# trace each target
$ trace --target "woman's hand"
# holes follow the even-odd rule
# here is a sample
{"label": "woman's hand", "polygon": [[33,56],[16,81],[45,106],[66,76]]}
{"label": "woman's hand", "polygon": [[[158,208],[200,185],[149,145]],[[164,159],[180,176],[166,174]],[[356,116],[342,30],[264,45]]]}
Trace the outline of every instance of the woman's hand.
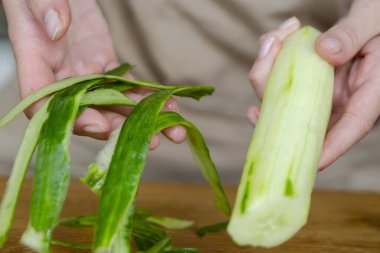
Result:
{"label": "woman's hand", "polygon": [[[9,27],[9,32],[17,64],[21,97],[23,98],[43,86],[70,76],[91,74],[104,72],[119,65],[106,22],[95,0],[75,0],[71,1],[65,0],[3,0]],[[118,127],[129,113],[127,109],[120,107],[113,107],[113,111],[109,110],[88,108],[77,119],[74,128],[75,134],[88,136],[99,139],[106,139],[112,130]],[[185,139],[186,131],[181,125],[164,130],[165,135],[174,142],[178,143]],[[135,91],[127,95],[135,100],[141,100],[146,95],[144,91]],[[26,110],[27,117],[31,117],[44,101],[40,101]],[[178,111],[178,104],[174,99],[170,99],[166,105],[166,110]],[[160,139],[156,135],[151,141],[151,148],[157,148]]]}
{"label": "woman's hand", "polygon": [[[380,1],[374,0],[356,0],[353,4],[348,15],[340,20],[336,25],[320,36],[315,45],[317,52],[328,61],[336,66],[333,107],[328,132],[326,136],[319,168],[324,169],[336,160],[369,132],[373,126],[380,113],[380,31],[378,11],[380,10]],[[300,23],[294,16],[277,29],[265,35],[260,39],[261,45],[259,54],[249,74],[251,83],[260,99],[262,98],[264,86],[276,56],[281,46],[281,42],[289,35],[300,27]],[[259,113],[259,108],[254,106],[248,109],[247,116],[255,123]]]}

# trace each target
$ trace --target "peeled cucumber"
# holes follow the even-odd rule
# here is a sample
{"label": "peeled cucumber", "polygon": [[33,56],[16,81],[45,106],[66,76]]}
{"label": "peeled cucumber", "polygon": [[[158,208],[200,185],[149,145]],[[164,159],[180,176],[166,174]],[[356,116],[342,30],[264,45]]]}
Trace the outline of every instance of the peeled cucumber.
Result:
{"label": "peeled cucumber", "polygon": [[278,55],[266,85],[260,114],[249,149],[234,208],[228,227],[228,232],[237,244],[266,247],[273,247],[285,242],[301,229],[307,221],[312,191],[324,140],[331,112],[334,80],[334,68],[317,54],[314,49],[315,41],[321,33],[308,25],[294,33],[285,40]]}

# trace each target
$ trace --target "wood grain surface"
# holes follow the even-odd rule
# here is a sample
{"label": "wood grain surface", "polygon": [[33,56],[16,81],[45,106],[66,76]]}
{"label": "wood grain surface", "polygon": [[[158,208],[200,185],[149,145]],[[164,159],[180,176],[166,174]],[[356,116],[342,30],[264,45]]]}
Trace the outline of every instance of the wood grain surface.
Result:
{"label": "wood grain surface", "polygon": [[[193,228],[181,231],[169,231],[173,236],[174,245],[178,247],[194,247],[199,248],[201,252],[208,252],[219,253],[223,252],[264,253],[351,253],[380,253],[380,194],[372,193],[359,193],[324,191],[314,192],[310,217],[307,225],[290,241],[279,247],[271,249],[239,247],[234,244],[225,232],[207,235],[199,239],[194,232],[197,226],[201,226],[226,220],[227,219],[214,208],[212,193],[209,187],[202,185],[197,185],[153,183],[143,183],[140,189],[137,206],[146,208],[158,215],[164,215],[194,220],[196,224]],[[0,251],[2,253],[23,253],[32,252],[19,244],[19,239],[28,221],[28,208],[32,184],[32,179],[27,179],[21,195],[15,221],[6,245]],[[97,198],[78,181],[74,180],[71,184],[62,217],[68,217],[95,213],[97,206]],[[55,238],[85,243],[90,243],[93,232],[89,229],[79,229],[57,228],[54,234]],[[53,252],[66,253],[73,252],[78,253],[91,252],[87,250],[74,250],[61,247],[55,247]],[[227,194],[232,201],[236,187],[226,187]],[[0,195],[2,195],[6,182],[6,178],[0,178]]]}

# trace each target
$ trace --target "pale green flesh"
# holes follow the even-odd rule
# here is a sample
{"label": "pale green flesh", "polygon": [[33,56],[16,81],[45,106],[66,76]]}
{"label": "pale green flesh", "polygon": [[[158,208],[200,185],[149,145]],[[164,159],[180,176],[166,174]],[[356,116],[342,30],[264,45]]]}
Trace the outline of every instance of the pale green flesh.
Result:
{"label": "pale green flesh", "polygon": [[314,50],[314,43],[320,32],[310,27],[305,27],[291,36],[285,41],[276,61],[266,86],[259,119],[257,123],[249,150],[235,205],[228,230],[234,241],[241,245],[272,247],[280,244],[292,237],[306,222],[310,203],[310,197],[313,186],[331,109],[334,74],[333,67],[318,56]]}
{"label": "pale green flesh", "polygon": [[129,212],[126,216],[126,220],[122,223],[124,223],[120,228],[117,233],[115,239],[112,244],[112,253],[128,253],[132,252],[130,243],[131,239],[132,225],[132,218],[134,210],[132,208],[127,211]]}
{"label": "pale green flesh", "polygon": [[28,167],[36,146],[41,128],[48,115],[47,108],[50,100],[44,104],[31,120],[25,132],[23,140],[21,144],[14,163],[10,177],[7,183],[7,187],[0,206],[0,248],[5,241],[13,219],[16,205],[17,205],[18,198]]}

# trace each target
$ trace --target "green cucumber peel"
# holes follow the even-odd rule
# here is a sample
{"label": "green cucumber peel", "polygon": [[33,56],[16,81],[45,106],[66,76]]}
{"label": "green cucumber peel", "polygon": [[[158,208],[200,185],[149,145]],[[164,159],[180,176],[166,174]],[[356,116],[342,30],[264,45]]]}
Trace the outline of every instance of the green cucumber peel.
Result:
{"label": "green cucumber peel", "polygon": [[100,194],[102,188],[107,174],[107,169],[101,169],[98,163],[92,163],[88,166],[88,170],[87,172],[84,176],[79,179],[96,194]]}
{"label": "green cucumber peel", "polygon": [[166,239],[169,238],[169,237],[165,231],[154,224],[144,219],[134,219],[132,223],[132,227],[133,237],[135,242],[137,246],[140,251],[145,251],[149,249],[161,241]]}
{"label": "green cucumber peel", "polygon": [[[119,203],[116,220],[117,228],[105,236],[107,242],[111,242],[105,250],[101,248],[98,252],[131,252],[130,244],[131,234],[140,243],[145,240],[144,252],[196,252],[195,249],[172,249],[170,237],[161,229],[157,225],[170,229],[182,229],[190,226],[194,222],[161,216],[153,216],[148,212],[132,208],[135,199],[151,136],[158,131],[156,121],[161,116],[160,111],[169,97],[174,95],[194,98],[198,100],[203,96],[212,94],[215,88],[207,86],[166,86],[151,81],[133,80],[117,75],[122,75],[131,69],[133,65],[125,64],[102,75],[97,75],[78,77],[71,77],[46,86],[28,96],[18,104],[0,120],[0,127],[4,126],[25,109],[42,98],[51,96],[48,100],[34,116],[31,121],[15,162],[14,168],[0,208],[0,228],[0,246],[4,242],[13,218],[18,196],[32,155],[36,147],[38,149],[29,225],[22,238],[22,242],[31,248],[39,252],[46,253],[51,251],[51,244],[77,248],[82,248],[80,244],[51,239],[53,228],[58,224],[58,220],[68,188],[70,171],[70,162],[68,150],[69,139],[75,118],[88,106],[98,106],[119,105],[135,107],[131,115],[126,122],[132,117],[137,124],[140,117],[148,119],[142,123],[137,128],[143,129],[148,122],[147,136],[135,130],[135,134],[131,133],[136,124],[131,123],[124,138],[129,140],[140,139],[144,141],[140,144],[136,141],[143,152],[135,152],[134,144],[125,155],[130,156],[139,164],[138,168],[132,168],[132,175],[124,176],[131,185],[127,186],[122,186],[121,193],[128,187],[133,190],[127,194],[128,200],[127,204]],[[125,150],[116,142],[123,134],[123,128],[120,135],[115,133],[115,143],[110,146],[109,161],[91,164],[89,172],[90,176],[81,179],[94,190],[101,195],[101,203],[106,187],[102,180],[108,180],[115,154],[118,149]],[[68,226],[76,227],[95,226],[96,231],[100,224],[100,212],[95,216],[84,216],[75,220],[69,220],[59,223]],[[137,87],[152,89],[157,92],[137,104],[121,92]],[[207,171],[204,173],[209,182],[215,180],[212,172]],[[158,127],[165,124],[169,126],[176,124],[173,120],[171,123],[160,123]],[[224,196],[217,194],[217,203]],[[207,148],[201,147],[207,154],[210,160]],[[120,163],[121,154],[114,164]],[[228,208],[223,207],[224,213],[228,214]],[[94,243],[96,249],[97,233]],[[213,189],[218,185],[213,182]],[[98,161],[107,160],[100,157]],[[143,228],[138,224],[145,224]],[[110,226],[102,224],[106,228]]]}
{"label": "green cucumber peel", "polygon": [[[130,208],[135,198],[140,179],[149,147],[150,140],[155,132],[155,123],[159,113],[167,100],[174,94],[185,94],[190,97],[194,97],[191,92],[194,91],[197,96],[208,94],[209,90],[204,89],[202,95],[198,87],[181,87],[174,90],[163,90],[153,94],[143,100],[136,106],[123,125],[119,135],[118,139],[101,193],[97,225],[95,233],[94,248],[95,252],[105,252],[109,251],[118,229],[120,229],[122,221]],[[118,168],[124,168],[122,171]],[[140,138],[135,136],[141,136]]]}
{"label": "green cucumber peel", "polygon": [[189,144],[192,151],[200,169],[202,173],[211,186],[214,192],[215,196],[215,203],[218,209],[228,216],[230,216],[231,212],[231,208],[227,197],[222,186],[220,179],[214,164],[212,161],[209,151],[203,137],[198,129],[190,122],[186,120],[178,114],[173,112],[165,112],[160,114],[160,116],[156,122],[156,131],[158,132],[168,127],[175,125],[182,125],[186,127],[188,139]]}
{"label": "green cucumber peel", "polygon": [[159,253],[164,252],[165,249],[169,247],[169,249],[171,244],[171,240],[170,238],[166,238],[156,244],[146,251],[146,253]]}
{"label": "green cucumber peel", "polygon": [[120,76],[127,73],[128,72],[134,68],[134,65],[132,65],[128,63],[122,63],[122,64],[115,68],[104,73],[104,74],[109,75],[113,75]]}
{"label": "green cucumber peel", "polygon": [[29,106],[45,97],[46,97],[54,93],[64,89],[73,85],[77,85],[83,82],[91,81],[94,85],[100,82],[103,79],[90,76],[86,76],[84,77],[72,77],[64,79],[46,86],[32,93],[28,96],[22,100],[10,111],[0,119],[0,128],[6,125],[12,120],[19,114],[29,107]]}
{"label": "green cucumber peel", "polygon": [[8,180],[6,189],[1,201],[0,210],[0,248],[5,242],[14,217],[14,215],[20,191],[30,162],[37,144],[39,135],[43,124],[48,116],[49,113],[47,109],[50,103],[51,99],[49,99],[32,118],[26,130],[14,163],[11,174]]}
{"label": "green cucumber peel", "polygon": [[[184,88],[177,92],[176,96],[191,97],[198,100],[201,97],[205,95],[210,95],[214,92],[214,88],[210,86],[200,86],[196,87],[192,86],[167,86],[159,84],[155,82],[145,81],[130,79],[123,77],[112,75],[102,74],[104,75],[94,75],[74,77],[70,77],[56,82],[48,85],[32,93],[25,98],[20,102],[10,111],[0,119],[0,128],[7,124],[19,114],[26,109],[31,105],[41,99],[61,90],[71,86],[76,85],[83,82],[90,81],[99,84],[103,82],[112,81],[117,81],[118,83],[122,83],[121,90],[129,89],[129,86],[136,87],[140,87],[153,89],[160,90],[176,90]],[[190,92],[187,88],[191,88],[193,90]]]}
{"label": "green cucumber peel", "polygon": [[78,249],[91,249],[91,245],[82,243],[70,242],[63,240],[56,239],[52,239],[51,242],[54,245],[66,247]]}
{"label": "green cucumber peel", "polygon": [[[159,132],[168,127],[176,125],[182,125],[186,127],[190,147],[204,176],[211,186],[215,195],[215,201],[217,208],[228,216],[231,214],[231,208],[223,188],[218,174],[214,164],[213,163],[206,144],[199,130],[193,124],[186,120],[178,114],[173,112],[163,112],[159,114],[156,122],[155,133]],[[116,143],[116,138],[118,135],[118,131],[116,131],[98,157],[97,163],[91,164],[87,173],[82,179],[85,184],[96,193],[100,193],[107,172],[106,169],[110,161],[110,154],[112,154]]]}
{"label": "green cucumber peel", "polygon": [[59,225],[63,226],[74,227],[90,227],[94,226],[96,221],[97,217],[96,215],[84,215],[82,216],[78,216],[66,219],[61,220],[59,223]]}
{"label": "green cucumber peel", "polygon": [[100,106],[113,105],[134,106],[136,105],[136,102],[135,102],[120,92],[112,88],[100,88],[95,90],[87,92],[82,99],[80,103],[80,106],[85,106],[96,105]]}
{"label": "green cucumber peel", "polygon": [[[156,216],[152,215],[148,210],[137,208],[133,215],[133,220],[145,220],[149,222],[167,229],[185,229],[191,227],[194,223],[193,221],[171,217],[165,216]],[[97,217],[96,215],[85,215],[83,216],[78,216],[67,219],[64,219],[59,222],[59,225],[71,227],[90,227],[95,225]]]}
{"label": "green cucumber peel", "polygon": [[133,205],[148,151],[150,140],[154,133],[154,124],[159,113],[167,100],[172,95],[174,91],[159,91],[142,100],[134,109],[123,125],[118,139],[101,193],[100,200],[97,225],[95,229],[94,252],[105,252],[110,251],[117,232],[121,227],[125,217]]}
{"label": "green cucumber peel", "polygon": [[148,221],[155,224],[167,229],[185,229],[190,227],[193,226],[194,222],[194,221],[182,219],[175,218],[163,216],[150,216],[145,219]]}
{"label": "green cucumber peel", "polygon": [[52,98],[47,109],[50,113],[42,127],[38,142],[34,182],[31,200],[30,215],[30,221],[27,229],[22,237],[22,243],[30,247],[39,252],[47,253],[51,252],[50,245],[52,230],[58,221],[59,216],[66,196],[70,178],[70,156],[68,150],[69,139],[72,131],[72,126],[76,117],[81,99],[87,88],[94,84],[92,81],[79,84],[59,92]]}
{"label": "green cucumber peel", "polygon": [[134,209],[133,207],[128,209],[128,212],[125,217],[122,225],[119,229],[116,234],[115,239],[112,245],[112,253],[129,253],[133,250],[131,249],[132,229],[133,225],[132,224]]}
{"label": "green cucumber peel", "polygon": [[205,226],[197,229],[196,232],[196,234],[200,237],[201,237],[209,233],[214,233],[222,231],[226,229],[228,225],[228,221],[226,221],[224,222],[218,223],[210,225]]}

